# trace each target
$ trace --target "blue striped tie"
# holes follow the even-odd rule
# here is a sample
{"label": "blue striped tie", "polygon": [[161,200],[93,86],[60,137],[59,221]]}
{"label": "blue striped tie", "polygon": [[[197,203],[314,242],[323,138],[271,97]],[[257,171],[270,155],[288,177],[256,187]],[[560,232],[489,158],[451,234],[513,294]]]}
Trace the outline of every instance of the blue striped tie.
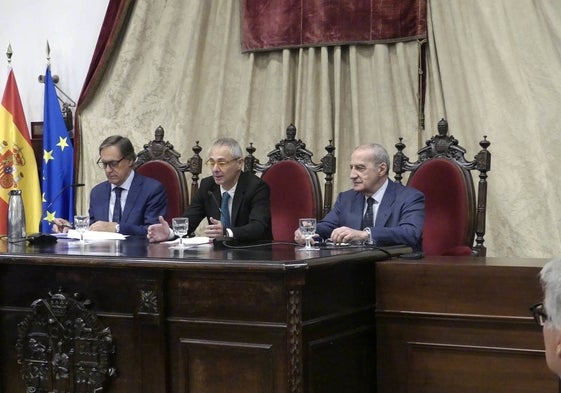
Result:
{"label": "blue striped tie", "polygon": [[114,188],[115,196],[115,203],[113,213],[112,222],[114,222],[119,223],[121,219],[121,214],[122,210],[121,205],[121,194],[123,190],[124,189],[120,187],[116,187]]}
{"label": "blue striped tie", "polygon": [[230,226],[230,218],[229,207],[228,203],[230,198],[230,194],[228,192],[224,192],[222,195],[221,210],[221,215],[220,219],[224,228],[229,228]]}

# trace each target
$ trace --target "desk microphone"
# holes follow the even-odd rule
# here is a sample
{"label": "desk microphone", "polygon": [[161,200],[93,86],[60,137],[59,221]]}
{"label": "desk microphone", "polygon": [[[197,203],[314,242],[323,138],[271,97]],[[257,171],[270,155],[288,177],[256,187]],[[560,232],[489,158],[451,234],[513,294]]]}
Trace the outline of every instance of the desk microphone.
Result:
{"label": "desk microphone", "polygon": [[216,205],[221,215],[222,211],[221,206],[216,198],[216,197],[212,191],[208,191],[208,195],[209,195]]}
{"label": "desk microphone", "polygon": [[[40,246],[49,245],[53,244],[57,242],[57,238],[55,236],[48,234],[39,232],[30,235],[26,237],[30,244]],[[44,215],[53,205],[66,190],[72,187],[75,188],[84,186],[84,183],[75,183],[73,184],[69,184],[63,187],[61,190],[52,200],[42,211],[41,217],[45,216]]]}
{"label": "desk microphone", "polygon": [[68,189],[72,187],[74,188],[81,187],[82,187],[86,184],[80,183],[75,183],[73,184],[69,184],[63,187],[59,193],[55,195],[55,196],[42,212],[42,216],[48,211],[63,193]]}

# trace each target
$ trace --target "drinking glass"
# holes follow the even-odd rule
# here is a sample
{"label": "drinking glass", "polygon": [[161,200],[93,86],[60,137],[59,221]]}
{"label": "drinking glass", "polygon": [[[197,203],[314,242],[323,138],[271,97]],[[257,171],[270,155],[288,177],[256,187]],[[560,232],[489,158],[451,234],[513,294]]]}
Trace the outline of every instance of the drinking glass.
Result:
{"label": "drinking glass", "polygon": [[311,240],[315,234],[316,228],[316,218],[300,218],[299,221],[299,229],[306,241],[305,246],[299,249],[306,251],[315,250],[319,250],[319,248],[311,245]]}
{"label": "drinking glass", "polygon": [[80,239],[81,243],[84,243],[84,234],[89,228],[89,216],[85,215],[75,215],[74,218],[74,226],[76,230],[80,233]]}
{"label": "drinking glass", "polygon": [[183,244],[183,237],[187,235],[189,226],[188,223],[188,218],[186,217],[175,217],[177,218],[172,218],[172,228],[174,232],[179,238],[180,239],[179,248],[186,248]]}

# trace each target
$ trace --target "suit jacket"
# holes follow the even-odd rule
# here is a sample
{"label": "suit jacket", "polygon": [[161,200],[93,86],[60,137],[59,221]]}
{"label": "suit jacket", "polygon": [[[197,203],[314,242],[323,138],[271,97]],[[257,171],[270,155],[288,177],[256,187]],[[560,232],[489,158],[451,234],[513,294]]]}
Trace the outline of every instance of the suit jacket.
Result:
{"label": "suit jacket", "polygon": [[[164,187],[161,183],[151,178],[135,173],[131,186],[128,192],[126,201],[121,220],[119,224],[120,228],[120,233],[128,235],[146,235],[148,226],[159,222],[157,217],[166,215],[167,209],[167,199]],[[107,180],[95,186],[91,191],[89,213],[91,223],[98,221],[111,221],[108,216],[109,212],[109,205],[111,193],[111,185]]]}
{"label": "suit jacket", "polygon": [[[234,197],[232,202],[231,229],[235,238],[242,241],[263,240],[272,240],[270,201],[270,191],[268,185],[254,174],[247,172],[242,172],[238,180]],[[193,233],[205,217],[210,224],[210,217],[220,220],[220,207],[221,201],[220,186],[216,184],[212,176],[202,179],[200,186],[184,215],[189,218],[189,233]]]}
{"label": "suit jacket", "polygon": [[[390,180],[377,212],[375,226],[371,228],[372,237],[378,246],[401,244],[409,245],[416,251],[422,251],[422,232],[425,215],[425,201],[424,194],[413,188],[407,187]],[[316,232],[323,238],[329,238],[333,229],[344,226],[356,229],[365,229],[361,227],[365,201],[364,195],[353,190],[349,190],[339,194],[331,211],[318,223]]]}

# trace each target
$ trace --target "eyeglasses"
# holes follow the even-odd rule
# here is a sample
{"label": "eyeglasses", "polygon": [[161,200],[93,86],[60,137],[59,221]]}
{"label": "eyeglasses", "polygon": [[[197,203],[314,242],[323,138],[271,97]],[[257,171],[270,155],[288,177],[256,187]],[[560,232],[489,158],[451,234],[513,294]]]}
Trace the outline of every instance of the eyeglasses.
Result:
{"label": "eyeglasses", "polygon": [[224,161],[222,160],[216,161],[212,159],[207,160],[205,164],[209,167],[212,168],[216,165],[221,169],[225,168],[227,166],[231,163],[235,161],[239,160],[239,158],[235,158],[233,159],[228,161]]}
{"label": "eyeglasses", "polygon": [[115,160],[107,162],[102,161],[100,157],[100,159],[98,159],[97,164],[100,168],[105,169],[109,166],[112,169],[114,169],[118,167],[121,161],[125,159],[125,157],[123,157],[119,160]]}
{"label": "eyeglasses", "polygon": [[538,303],[531,306],[530,310],[533,314],[534,319],[537,325],[537,326],[542,327],[544,326],[545,322],[549,320],[547,313],[546,313],[544,308],[543,303]]}

